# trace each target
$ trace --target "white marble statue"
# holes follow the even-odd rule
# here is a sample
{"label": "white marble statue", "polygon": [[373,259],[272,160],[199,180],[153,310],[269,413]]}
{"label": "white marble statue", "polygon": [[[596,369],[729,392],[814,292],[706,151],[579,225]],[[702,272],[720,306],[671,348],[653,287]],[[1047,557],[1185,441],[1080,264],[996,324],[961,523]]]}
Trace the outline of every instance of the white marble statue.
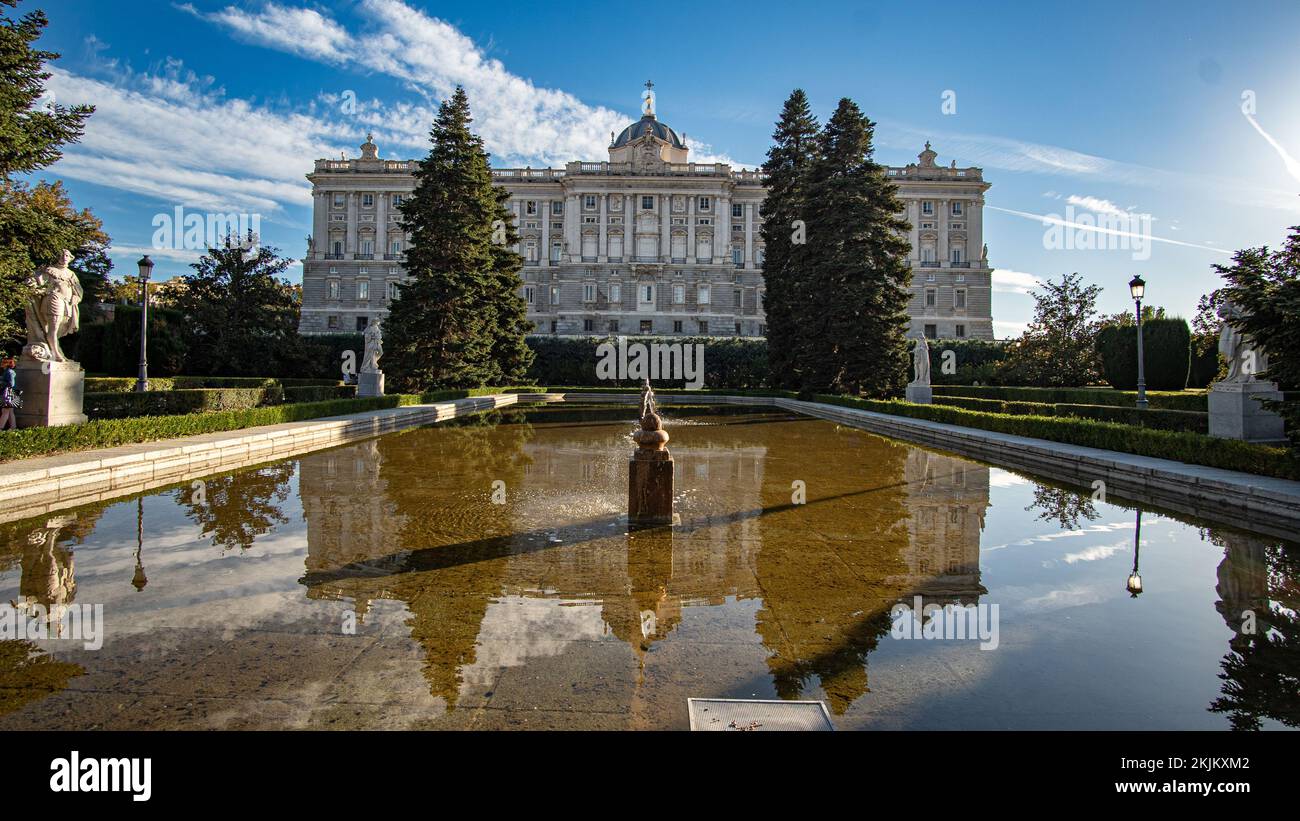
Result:
{"label": "white marble statue", "polygon": [[1223,356],[1227,364],[1227,374],[1221,382],[1235,384],[1255,382],[1255,374],[1267,369],[1267,356],[1263,351],[1253,348],[1248,339],[1239,331],[1230,324],[1232,320],[1240,318],[1242,312],[1240,308],[1231,302],[1224,302],[1217,310],[1218,316],[1223,320],[1218,350]]}
{"label": "white marble statue", "polygon": [[378,320],[369,324],[364,332],[364,349],[362,363],[360,369],[362,373],[379,373],[379,360],[383,353],[382,340],[382,332]]}
{"label": "white marble statue", "polygon": [[913,348],[912,355],[915,378],[908,384],[919,386],[930,386],[930,361],[928,343],[924,335],[917,339]]}
{"label": "white marble statue", "polygon": [[26,320],[27,338],[23,353],[40,361],[62,362],[68,361],[59,344],[59,338],[79,330],[79,305],[84,295],[82,287],[75,273],[68,267],[74,255],[65,249],[61,255],[59,264],[39,269],[28,281],[35,290],[26,306]]}

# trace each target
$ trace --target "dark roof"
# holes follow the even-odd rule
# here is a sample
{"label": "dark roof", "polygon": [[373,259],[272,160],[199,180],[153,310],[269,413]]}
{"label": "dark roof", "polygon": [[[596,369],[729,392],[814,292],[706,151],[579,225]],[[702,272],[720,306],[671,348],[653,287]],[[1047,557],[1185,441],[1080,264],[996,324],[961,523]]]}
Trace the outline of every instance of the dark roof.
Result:
{"label": "dark roof", "polygon": [[611,147],[619,148],[648,134],[666,142],[677,148],[686,148],[685,144],[674,130],[665,124],[660,122],[652,116],[646,116],[624,129],[618,136]]}

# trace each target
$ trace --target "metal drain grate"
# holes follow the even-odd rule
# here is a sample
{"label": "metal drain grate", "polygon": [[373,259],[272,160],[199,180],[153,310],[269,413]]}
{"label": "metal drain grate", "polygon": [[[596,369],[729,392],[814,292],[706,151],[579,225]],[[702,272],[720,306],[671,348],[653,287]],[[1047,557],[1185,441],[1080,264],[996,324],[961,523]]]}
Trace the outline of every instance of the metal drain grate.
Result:
{"label": "metal drain grate", "polygon": [[834,731],[828,712],[823,702],[745,699],[714,699],[688,698],[688,709],[691,731]]}

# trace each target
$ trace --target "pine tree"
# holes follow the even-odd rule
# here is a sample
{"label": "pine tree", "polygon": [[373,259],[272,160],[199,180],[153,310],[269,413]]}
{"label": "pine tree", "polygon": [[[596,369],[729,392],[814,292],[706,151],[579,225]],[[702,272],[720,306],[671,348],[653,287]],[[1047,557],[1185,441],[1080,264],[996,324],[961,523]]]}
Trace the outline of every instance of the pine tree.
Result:
{"label": "pine tree", "polygon": [[300,338],[297,332],[299,307],[290,284],[280,277],[292,260],[280,257],[276,249],[265,245],[256,246],[256,254],[230,236],[220,248],[211,248],[192,266],[194,273],[181,276],[183,287],[175,289],[171,304],[185,315],[186,372],[197,375],[230,375],[267,376],[291,373],[304,365]]}
{"label": "pine tree", "polygon": [[808,167],[816,156],[818,127],[803,89],[795,89],[785,103],[773,136],[774,143],[762,168],[767,179],[768,193],[763,204],[763,222],[761,227],[765,253],[763,272],[765,284],[764,309],[766,316],[769,364],[772,385],[776,387],[794,387],[795,382],[792,368],[799,330],[793,318],[798,311],[795,305],[802,268],[804,245],[793,242],[796,232],[795,220],[805,219],[804,185]]}
{"label": "pine tree", "polygon": [[[50,74],[44,64],[60,55],[31,47],[49,22],[43,12],[35,10],[16,20],[0,14],[0,340],[16,338],[20,331],[22,310],[28,291],[26,282],[38,267],[56,262],[62,250],[76,251],[99,235],[100,223],[87,212],[73,209],[59,183],[30,183],[13,176],[36,172],[60,159],[62,146],[79,140],[86,120],[95,109],[89,106],[70,107],[54,104],[37,107]],[[16,8],[18,0],[0,0],[0,7]]]}
{"label": "pine tree", "polygon": [[519,377],[530,361],[520,349],[526,329],[525,306],[517,294],[521,258],[507,247],[516,240],[502,189],[495,187],[481,139],[470,131],[471,117],[467,95],[459,86],[451,98],[442,104],[431,130],[431,150],[417,167],[415,192],[400,206],[404,224],[412,239],[407,255],[408,282],[402,286],[385,322],[385,370],[396,389],[410,391],[449,387],[473,387]]}
{"label": "pine tree", "polygon": [[910,246],[906,237],[908,226],[896,186],[888,180],[885,168],[873,161],[873,124],[850,98],[843,98],[820,135],[818,154],[809,168],[805,192],[808,237],[804,277],[794,319],[801,335],[793,367],[803,391],[830,391],[881,396],[899,393],[907,380],[908,345],[905,338],[910,269],[906,261]]}

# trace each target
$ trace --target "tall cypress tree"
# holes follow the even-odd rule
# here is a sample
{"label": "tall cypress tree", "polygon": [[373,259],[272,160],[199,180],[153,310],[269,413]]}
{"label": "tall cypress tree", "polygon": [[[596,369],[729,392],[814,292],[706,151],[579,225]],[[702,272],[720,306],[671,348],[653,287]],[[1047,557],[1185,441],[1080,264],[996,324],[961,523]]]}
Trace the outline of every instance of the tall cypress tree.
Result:
{"label": "tall cypress tree", "polygon": [[761,230],[765,245],[764,277],[765,283],[764,311],[766,315],[769,362],[772,384],[777,387],[792,387],[796,385],[793,371],[794,353],[800,333],[795,318],[804,251],[807,246],[793,243],[795,220],[806,219],[804,189],[807,171],[817,152],[818,123],[811,113],[806,95],[802,89],[795,89],[785,103],[773,136],[773,145],[762,168],[767,178],[768,192],[763,205],[763,221]]}
{"label": "tall cypress tree", "polygon": [[799,301],[796,319],[803,332],[794,363],[801,389],[886,395],[899,392],[907,380],[906,306],[909,298],[910,269],[906,261],[909,248],[902,205],[884,167],[874,162],[873,124],[851,99],[842,99],[820,136],[818,154],[809,168],[805,195],[808,227],[806,298]]}
{"label": "tall cypress tree", "polygon": [[402,286],[385,322],[385,368],[397,390],[412,391],[444,387],[475,387],[517,375],[524,358],[518,351],[524,328],[524,304],[516,295],[521,258],[501,245],[501,239],[514,235],[502,190],[493,185],[488,158],[480,138],[470,131],[471,118],[467,94],[459,86],[449,100],[443,102],[431,130],[431,149],[415,171],[416,189],[400,206],[405,228],[412,237],[407,256],[408,282]]}

